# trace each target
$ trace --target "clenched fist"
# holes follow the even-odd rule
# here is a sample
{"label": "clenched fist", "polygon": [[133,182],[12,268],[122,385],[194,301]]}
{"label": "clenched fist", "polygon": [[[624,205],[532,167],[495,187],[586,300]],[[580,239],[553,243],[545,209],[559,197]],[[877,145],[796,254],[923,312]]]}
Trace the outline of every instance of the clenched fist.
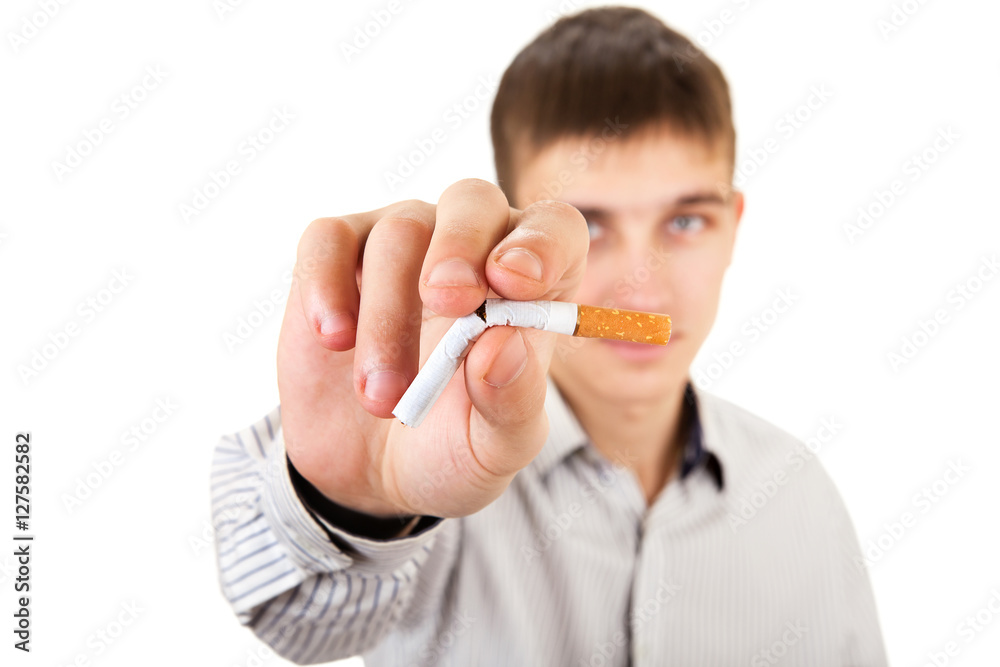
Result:
{"label": "clenched fist", "polygon": [[392,409],[454,319],[471,313],[488,297],[571,301],[584,275],[589,239],[586,221],[572,205],[553,201],[537,201],[522,211],[511,208],[501,190],[488,182],[468,178],[448,187],[436,206],[417,200],[403,201],[371,212],[314,220],[300,239],[292,286],[280,333],[277,364],[283,431],[288,456],[302,475],[334,502],[355,510],[381,516],[419,514],[445,517],[466,516],[490,504],[540,451],[549,433],[544,406],[547,373],[557,334],[507,326],[491,327],[470,347],[462,372],[456,374],[419,429],[409,429],[391,417]]}

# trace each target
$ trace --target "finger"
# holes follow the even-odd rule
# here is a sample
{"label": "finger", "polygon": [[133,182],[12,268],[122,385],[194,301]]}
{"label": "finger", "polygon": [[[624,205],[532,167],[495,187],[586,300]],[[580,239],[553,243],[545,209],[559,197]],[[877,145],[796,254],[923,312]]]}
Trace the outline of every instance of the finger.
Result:
{"label": "finger", "polygon": [[546,371],[534,343],[543,338],[529,334],[555,335],[548,332],[537,332],[510,326],[495,326],[484,332],[470,350],[465,362],[465,376],[467,392],[475,408],[470,418],[470,442],[477,461],[488,471],[500,477],[513,474],[528,464],[539,452],[547,437],[548,422],[544,409],[546,389]]}
{"label": "finger", "polygon": [[434,231],[421,271],[420,294],[423,301],[432,311],[447,317],[460,317],[473,312],[486,298],[488,289],[484,268],[490,250],[507,234],[511,210],[505,196],[497,186],[479,179],[464,179],[450,186],[441,196],[437,206]]}
{"label": "finger", "polygon": [[589,235],[585,218],[576,208],[563,202],[543,200],[531,204],[514,218],[515,227],[490,253],[486,265],[486,273],[489,286],[501,297],[516,300],[572,298],[583,277],[589,245]]}
{"label": "finger", "polygon": [[359,249],[372,225],[367,214],[322,218],[313,221],[303,234],[298,245],[294,276],[307,326],[321,346],[336,351],[348,350],[354,346],[359,296],[355,273],[359,258]]}
{"label": "finger", "polygon": [[416,374],[418,362],[422,307],[418,287],[418,278],[434,225],[433,213],[425,209],[392,209],[372,227],[365,246],[354,365],[355,388],[362,406],[374,416],[390,418],[392,409]]}

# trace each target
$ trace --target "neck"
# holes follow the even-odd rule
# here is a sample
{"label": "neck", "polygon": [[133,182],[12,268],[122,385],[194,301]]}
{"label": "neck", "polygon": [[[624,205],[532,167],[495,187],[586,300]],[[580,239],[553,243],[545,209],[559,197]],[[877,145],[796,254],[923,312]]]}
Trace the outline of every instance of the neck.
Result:
{"label": "neck", "polygon": [[572,383],[561,384],[553,377],[567,402],[590,437],[596,449],[610,461],[632,470],[641,485],[648,506],[652,504],[667,483],[679,469],[688,426],[684,408],[684,394],[686,380],[671,390],[645,401],[625,400],[616,402],[583,390]]}

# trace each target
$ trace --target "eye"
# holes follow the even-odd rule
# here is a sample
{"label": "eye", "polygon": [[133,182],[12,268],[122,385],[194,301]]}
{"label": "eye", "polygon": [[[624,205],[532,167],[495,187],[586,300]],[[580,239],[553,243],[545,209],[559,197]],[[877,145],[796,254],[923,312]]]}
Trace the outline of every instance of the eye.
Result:
{"label": "eye", "polygon": [[670,230],[685,234],[690,234],[698,232],[704,227],[706,222],[704,217],[699,215],[682,215],[674,217],[669,223]]}
{"label": "eye", "polygon": [[605,234],[605,230],[600,224],[595,222],[588,218],[587,223],[589,235],[592,242],[599,239]]}

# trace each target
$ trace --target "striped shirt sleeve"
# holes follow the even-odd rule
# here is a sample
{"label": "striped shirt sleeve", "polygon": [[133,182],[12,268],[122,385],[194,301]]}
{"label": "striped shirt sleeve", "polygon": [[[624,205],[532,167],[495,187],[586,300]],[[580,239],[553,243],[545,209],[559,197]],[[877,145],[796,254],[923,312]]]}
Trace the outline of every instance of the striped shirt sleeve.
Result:
{"label": "striped shirt sleeve", "polygon": [[843,578],[842,592],[844,604],[843,613],[846,629],[843,664],[848,665],[880,667],[889,664],[882,636],[880,620],[869,573],[861,551],[856,529],[838,489],[832,486],[829,492],[831,516],[837,537],[836,542],[841,551],[839,559]]}
{"label": "striped shirt sleeve", "polygon": [[[350,534],[309,511],[300,501],[289,476],[278,407],[246,429],[222,437],[215,446],[211,472],[211,508],[220,588],[241,624],[249,627],[279,655],[298,664],[312,664],[355,655],[375,646],[405,615],[427,560],[434,557],[435,540],[441,531],[452,529],[451,520],[444,520],[416,535],[387,541],[373,540]],[[428,569],[438,578],[447,576],[449,568],[439,566]],[[443,587],[423,580],[420,590],[439,590]],[[434,603],[421,599],[420,606]]]}

